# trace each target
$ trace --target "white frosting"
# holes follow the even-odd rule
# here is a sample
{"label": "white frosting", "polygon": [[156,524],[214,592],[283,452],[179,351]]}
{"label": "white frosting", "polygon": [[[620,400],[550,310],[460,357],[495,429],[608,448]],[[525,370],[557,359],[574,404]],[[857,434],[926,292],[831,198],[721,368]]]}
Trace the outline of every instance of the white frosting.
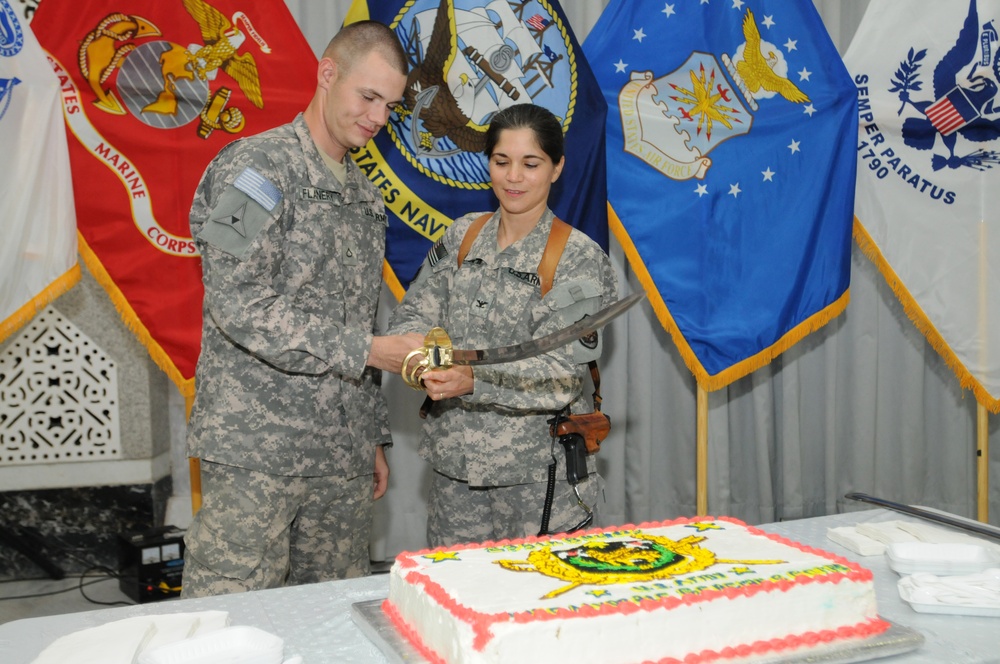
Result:
{"label": "white frosting", "polygon": [[[388,605],[433,654],[449,664],[470,664],[521,661],[563,661],[586,664],[684,659],[688,654],[751,646],[754,642],[798,636],[862,624],[877,617],[874,591],[870,575],[848,561],[814,551],[804,551],[731,520],[685,522],[646,525],[638,529],[617,529],[502,546],[479,545],[442,552],[403,553],[398,557],[391,573]],[[577,584],[565,579],[581,567],[559,566],[555,552],[578,549],[585,543],[639,542],[677,543],[690,537],[704,540],[670,549],[684,554],[681,564],[659,567],[654,579],[609,584],[592,583],[598,576],[576,575],[591,583]],[[553,563],[563,579],[537,571],[535,565]],[[512,561],[517,571],[498,565],[499,560]],[[683,565],[689,565],[692,571],[675,574]],[[478,642],[476,621],[483,621]],[[607,572],[600,579],[621,578]],[[553,598],[543,596],[564,590]]]}

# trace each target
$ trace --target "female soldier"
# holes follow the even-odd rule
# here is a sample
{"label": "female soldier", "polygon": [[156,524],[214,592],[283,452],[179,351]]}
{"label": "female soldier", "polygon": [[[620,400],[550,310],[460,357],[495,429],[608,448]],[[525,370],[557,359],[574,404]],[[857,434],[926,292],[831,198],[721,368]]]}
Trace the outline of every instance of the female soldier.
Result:
{"label": "female soldier", "polygon": [[[436,325],[445,329],[458,348],[487,348],[515,344],[562,328],[617,301],[617,282],[607,255],[587,236],[555,218],[547,203],[551,186],[559,177],[565,163],[562,127],[553,114],[540,106],[524,104],[506,108],[491,119],[485,146],[491,183],[500,207],[493,213],[470,213],[456,220],[428,255],[408,293],[394,313],[390,333],[425,332]],[[593,336],[539,356],[506,364],[453,367],[424,372],[421,378],[432,406],[426,416],[420,452],[434,470],[429,499],[427,535],[431,546],[532,536],[544,531],[566,532],[589,524],[602,487],[592,458],[586,458],[585,479],[570,485],[565,474],[566,454],[550,433],[549,420],[556,415],[592,411],[582,392],[589,362],[600,356],[599,337]],[[552,235],[555,248],[546,249]],[[551,486],[550,467],[555,463]]]}

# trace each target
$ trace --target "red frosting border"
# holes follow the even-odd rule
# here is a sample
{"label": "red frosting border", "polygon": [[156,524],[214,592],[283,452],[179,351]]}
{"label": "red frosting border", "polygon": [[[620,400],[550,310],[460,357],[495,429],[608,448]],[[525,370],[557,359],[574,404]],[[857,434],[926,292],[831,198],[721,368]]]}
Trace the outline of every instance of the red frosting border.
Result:
{"label": "red frosting border", "polygon": [[[688,595],[681,598],[652,599],[597,608],[586,605],[573,612],[563,608],[536,614],[532,612],[484,614],[461,605],[449,595],[445,589],[424,574],[412,573],[406,579],[416,585],[422,585],[430,597],[459,620],[470,625],[474,634],[473,648],[481,651],[492,638],[491,628],[494,623],[513,621],[523,623],[557,619],[586,618],[615,614],[626,615],[640,611],[650,611],[664,607],[669,610],[681,605],[717,600],[721,597],[751,596],[766,589],[763,585],[705,591],[697,596]],[[669,521],[632,524],[607,528],[596,528],[574,534],[472,543],[400,553],[397,560],[403,570],[418,566],[415,558],[442,551],[459,551],[504,546],[514,546],[543,541],[557,541],[561,539],[621,530],[648,529],[712,521],[726,522],[745,528],[748,532],[840,564],[851,569],[849,573],[835,572],[822,577],[810,577],[798,581],[786,580],[771,583],[765,587],[770,592],[775,588],[783,592],[795,586],[811,583],[838,583],[844,580],[868,581],[873,578],[872,572],[841,556],[796,542],[782,536],[766,532],[732,517],[683,517]],[[723,659],[790,650],[840,640],[868,638],[886,631],[891,624],[876,617],[851,626],[817,632],[807,632],[726,649],[721,652],[707,650],[687,656],[683,661],[671,658],[660,659],[656,664],[702,664]],[[426,658],[435,663],[445,664],[443,660],[426,646],[415,631],[402,619],[394,606],[387,599],[381,607],[396,627]]]}
{"label": "red frosting border", "polygon": [[420,654],[432,664],[448,664],[425,644],[417,632],[411,628],[409,624],[405,622],[394,605],[390,603],[387,598],[381,605],[383,611],[400,634],[416,648]]}

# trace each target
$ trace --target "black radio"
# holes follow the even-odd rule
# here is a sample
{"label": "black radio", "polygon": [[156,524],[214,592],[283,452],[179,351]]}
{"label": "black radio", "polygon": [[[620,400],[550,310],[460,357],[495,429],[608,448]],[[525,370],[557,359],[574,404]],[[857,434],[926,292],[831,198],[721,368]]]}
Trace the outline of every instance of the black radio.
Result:
{"label": "black radio", "polygon": [[121,591],[139,603],[144,603],[179,596],[181,590],[184,547],[183,539],[184,531],[174,526],[166,526],[143,532],[119,534],[119,583]]}

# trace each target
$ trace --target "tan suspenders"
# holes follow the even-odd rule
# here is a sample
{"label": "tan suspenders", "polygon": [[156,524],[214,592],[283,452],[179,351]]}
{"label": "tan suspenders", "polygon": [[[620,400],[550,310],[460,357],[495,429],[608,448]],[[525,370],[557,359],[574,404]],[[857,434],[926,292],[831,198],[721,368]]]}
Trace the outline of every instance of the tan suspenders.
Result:
{"label": "tan suspenders", "polygon": [[[543,254],[536,271],[541,283],[541,296],[545,296],[551,288],[555,270],[572,230],[570,225],[557,218],[553,218],[552,227]],[[486,223],[491,217],[493,213],[487,213],[474,220],[465,233],[457,257],[457,266],[461,267],[476,238]]]}
{"label": "tan suspenders", "polygon": [[[556,426],[552,434],[561,435],[569,433],[578,433],[583,436],[589,453],[598,452],[601,441],[607,436],[610,426],[609,420],[601,413],[600,376],[597,362],[592,360],[588,364],[595,390],[593,394],[594,413],[574,416]],[[539,278],[542,298],[551,290],[555,271],[573,227],[557,218],[553,218],[552,227],[536,272]],[[460,268],[477,237],[493,213],[485,213],[472,222],[462,240],[457,257],[457,264]]]}

